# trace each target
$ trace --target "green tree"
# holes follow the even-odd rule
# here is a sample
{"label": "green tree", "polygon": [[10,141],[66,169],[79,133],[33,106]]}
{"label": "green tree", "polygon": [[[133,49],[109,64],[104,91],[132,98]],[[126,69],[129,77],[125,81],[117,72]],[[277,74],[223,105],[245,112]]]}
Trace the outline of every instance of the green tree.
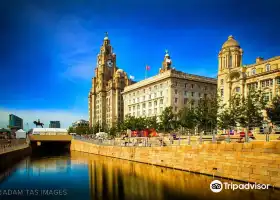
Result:
{"label": "green tree", "polygon": [[221,106],[218,113],[217,118],[218,119],[217,124],[220,129],[230,129],[237,126],[238,122],[240,121],[240,117],[242,112],[242,99],[240,95],[236,94],[237,95],[233,95],[229,101],[228,106],[222,105]]}
{"label": "green tree", "polygon": [[162,112],[160,116],[161,125],[164,130],[164,131],[168,131],[172,129],[173,127],[174,129],[175,114],[173,112],[172,107],[166,107]]}
{"label": "green tree", "polygon": [[155,116],[151,117],[147,117],[145,120],[146,124],[145,122],[146,126],[144,127],[148,128],[151,128],[158,129],[158,124],[157,117]]}
{"label": "green tree", "polygon": [[239,124],[244,127],[258,127],[262,125],[263,121],[263,110],[264,110],[266,106],[266,102],[262,93],[259,91],[250,90],[245,98],[242,99],[240,116],[238,120]]}
{"label": "green tree", "polygon": [[197,120],[196,113],[193,107],[189,104],[188,105],[180,110],[178,114],[178,121],[181,126],[182,127],[188,129],[189,131],[194,129],[195,128],[197,124]]}
{"label": "green tree", "polygon": [[68,129],[68,133],[75,133],[75,130],[71,125]]}
{"label": "green tree", "polygon": [[118,131],[116,126],[113,126],[109,129],[108,134],[111,138],[117,137],[116,136]]}
{"label": "green tree", "polygon": [[218,98],[216,94],[208,94],[210,95],[206,95],[199,100],[195,109],[197,124],[199,129],[202,130],[208,131],[211,130],[216,127],[217,121],[217,117],[218,110],[221,105],[221,102],[219,96]]}
{"label": "green tree", "polygon": [[278,96],[276,96],[272,99],[271,104],[266,107],[267,116],[272,123],[275,124],[279,124],[280,120],[280,96],[276,95]]}

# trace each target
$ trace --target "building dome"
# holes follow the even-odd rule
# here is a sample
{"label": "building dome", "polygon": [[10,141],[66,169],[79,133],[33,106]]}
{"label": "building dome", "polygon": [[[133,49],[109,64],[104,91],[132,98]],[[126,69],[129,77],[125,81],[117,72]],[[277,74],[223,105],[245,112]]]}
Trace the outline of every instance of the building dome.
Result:
{"label": "building dome", "polygon": [[121,69],[119,69],[115,72],[118,73],[122,73],[125,72]]}
{"label": "building dome", "polygon": [[222,48],[233,47],[240,47],[239,43],[234,39],[232,35],[231,34],[228,38],[228,40],[223,44]]}

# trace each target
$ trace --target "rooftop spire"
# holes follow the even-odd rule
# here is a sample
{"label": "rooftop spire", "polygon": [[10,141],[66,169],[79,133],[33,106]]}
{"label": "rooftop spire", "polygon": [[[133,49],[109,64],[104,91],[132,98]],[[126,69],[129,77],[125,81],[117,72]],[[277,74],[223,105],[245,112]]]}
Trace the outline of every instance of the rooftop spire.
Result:
{"label": "rooftop spire", "polygon": [[105,32],[105,35],[104,40],[108,40],[109,39],[108,36],[108,32]]}
{"label": "rooftop spire", "polygon": [[165,52],[166,54],[165,55],[166,57],[169,56],[168,51],[166,48]]}

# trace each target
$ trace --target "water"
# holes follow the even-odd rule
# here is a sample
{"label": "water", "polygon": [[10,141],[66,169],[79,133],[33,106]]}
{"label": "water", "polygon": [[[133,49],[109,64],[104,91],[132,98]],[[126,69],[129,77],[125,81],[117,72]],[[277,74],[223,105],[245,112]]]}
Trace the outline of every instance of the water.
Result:
{"label": "water", "polygon": [[[209,185],[214,179],[212,177],[175,170],[121,160],[104,157],[78,152],[71,152],[71,154],[60,156],[40,156],[27,158],[10,170],[10,174],[2,177],[2,181],[0,184],[0,199],[19,199],[23,200],[28,199],[48,199],[52,200],[59,199],[61,200],[66,199],[85,200],[89,199],[102,200],[166,200],[189,199],[193,200],[204,199],[220,199],[235,200],[239,199],[246,200],[279,199],[280,195],[280,191],[271,189],[267,190],[252,190],[248,191],[244,190],[223,190],[219,193],[214,193],[210,190]],[[222,181],[231,182],[230,180],[224,180],[218,179]]]}

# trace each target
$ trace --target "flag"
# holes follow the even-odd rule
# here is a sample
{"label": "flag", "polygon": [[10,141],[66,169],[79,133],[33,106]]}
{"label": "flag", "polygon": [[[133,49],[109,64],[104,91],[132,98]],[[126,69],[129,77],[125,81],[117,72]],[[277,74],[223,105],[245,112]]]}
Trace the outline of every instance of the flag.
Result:
{"label": "flag", "polygon": [[146,70],[150,70],[150,66],[146,65]]}
{"label": "flag", "polygon": [[134,80],[136,78],[134,76],[130,75],[130,79]]}

